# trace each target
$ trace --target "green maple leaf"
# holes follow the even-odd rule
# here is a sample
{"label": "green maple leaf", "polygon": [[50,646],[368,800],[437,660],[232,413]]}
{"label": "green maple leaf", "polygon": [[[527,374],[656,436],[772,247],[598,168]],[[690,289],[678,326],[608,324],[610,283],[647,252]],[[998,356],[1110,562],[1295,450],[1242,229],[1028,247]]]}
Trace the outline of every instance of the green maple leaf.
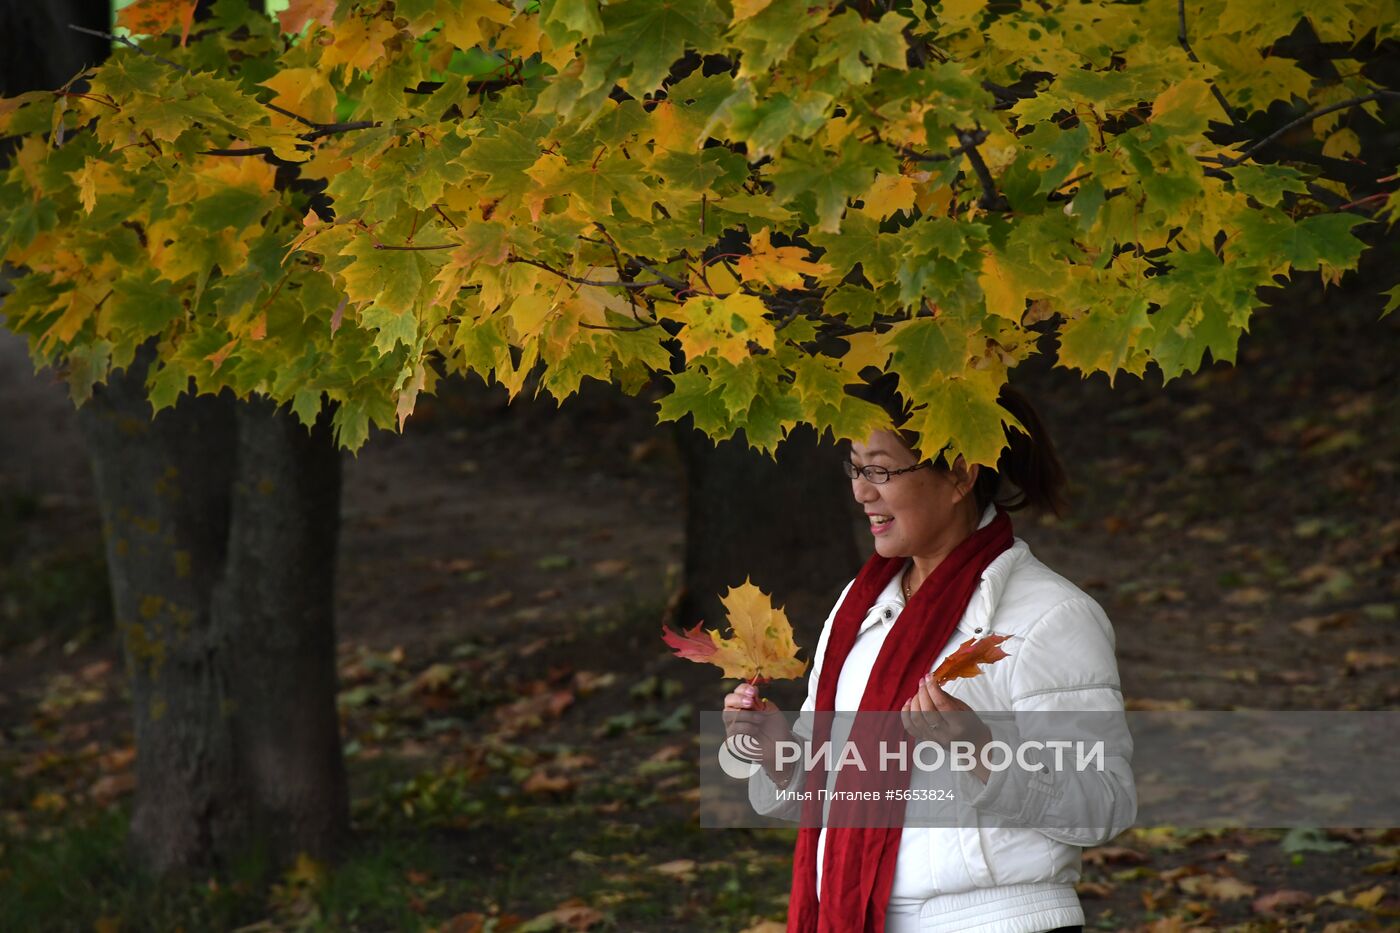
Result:
{"label": "green maple leaf", "polygon": [[786,58],[804,33],[819,26],[825,17],[826,9],[803,0],[773,0],[755,13],[735,23],[728,37],[730,41],[740,52],[740,78],[765,74]]}
{"label": "green maple leaf", "polygon": [[488,180],[483,191],[484,195],[518,198],[533,188],[535,183],[525,172],[543,157],[539,139],[511,126],[498,126],[494,133],[477,137],[457,161],[470,172],[487,174]]}
{"label": "green maple leaf", "polygon": [[881,233],[878,221],[862,213],[848,213],[837,231],[809,233],[807,239],[824,250],[822,260],[832,266],[833,271],[828,278],[833,281],[841,281],[856,265],[860,266],[867,281],[874,285],[880,285],[893,280],[904,245],[898,233]]}
{"label": "green maple leaf", "polygon": [[1163,372],[1164,379],[1171,379],[1185,372],[1194,372],[1200,366],[1208,350],[1216,360],[1233,361],[1243,329],[1233,323],[1225,308],[1213,302],[1193,301],[1189,295],[1180,295],[1151,314],[1150,351],[1153,359]]}
{"label": "green maple leaf", "polygon": [[956,378],[935,380],[919,388],[918,397],[927,403],[913,411],[906,426],[918,433],[921,452],[928,456],[947,444],[953,445],[948,457],[950,463],[959,454],[970,464],[995,465],[1006,443],[1005,426],[1020,427],[1018,422],[996,402],[1004,377],[994,369],[983,372],[969,371]]}
{"label": "green maple leaf", "polygon": [[889,416],[878,405],[844,394],[835,406],[820,406],[815,412],[819,429],[829,429],[835,441],[854,441],[865,443],[876,430],[887,430],[890,426]]}
{"label": "green maple leaf", "polygon": [[825,406],[839,406],[844,396],[845,378],[833,362],[804,355],[799,357],[791,364],[794,375],[794,388],[803,405],[809,410],[815,410]]}
{"label": "green maple leaf", "polygon": [[1348,213],[1321,214],[1295,221],[1276,209],[1243,212],[1237,219],[1240,229],[1237,247],[1244,258],[1270,262],[1286,261],[1294,270],[1309,271],[1325,266],[1341,269],[1354,268],[1365,245],[1352,232],[1357,225],[1370,221],[1366,217]]}
{"label": "green maple leaf", "polygon": [[708,0],[625,0],[608,6],[601,13],[604,33],[594,38],[587,48],[588,59],[619,60],[630,63],[630,74],[620,82],[635,97],[654,91],[689,48],[706,54],[721,48],[720,31],[724,24],[723,9]]}
{"label": "green maple leaf", "polygon": [[905,70],[906,42],[901,31],[909,22],[901,13],[888,12],[878,21],[867,21],[849,8],[826,22],[817,33],[819,38],[818,51],[812,63],[819,66],[837,60],[839,72],[844,80],[851,84],[863,84],[869,81],[876,65],[883,65],[900,70]]}
{"label": "green maple leaf", "polygon": [[707,374],[697,369],[688,369],[669,377],[673,385],[673,391],[658,401],[658,422],[678,421],[687,415],[692,416],[695,427],[717,441],[727,438],[733,434],[735,428],[729,417],[722,397],[721,388],[713,382]]}
{"label": "green maple leaf", "polygon": [[138,342],[146,337],[159,332],[183,313],[181,304],[168,282],[158,281],[156,272],[151,268],[138,270],[134,277],[121,279],[113,287],[108,303],[110,307],[110,322],[114,327],[127,332]]}
{"label": "green maple leaf", "polygon": [[1306,180],[1302,173],[1290,166],[1274,165],[1245,164],[1233,167],[1229,171],[1236,189],[1268,207],[1277,206],[1286,193],[1307,193]]}
{"label": "green maple leaf", "polygon": [[865,327],[873,321],[875,315],[882,310],[882,304],[874,291],[857,286],[843,285],[828,295],[824,306],[826,313],[843,317],[852,327]]}
{"label": "green maple leaf", "polygon": [[1109,372],[1111,385],[1113,373],[1120,369],[1138,347],[1138,335],[1149,327],[1146,297],[1130,300],[1126,307],[1114,307],[1105,303],[1095,306],[1084,316],[1065,322],[1060,331],[1059,362],[1066,367],[1078,369],[1086,376],[1096,371]]}
{"label": "green maple leaf", "polygon": [[774,450],[792,427],[802,420],[804,415],[801,403],[783,384],[770,382],[763,385],[748,411],[738,424],[743,430],[749,445],[765,453]]}
{"label": "green maple leaf", "polygon": [[353,239],[344,254],[354,259],[342,272],[347,294],[352,302],[369,302],[388,311],[412,313],[418,305],[423,286],[433,278],[424,252],[415,250],[382,249],[368,236],[360,236]]}
{"label": "green maple leaf", "polygon": [[1400,284],[1381,294],[1388,296],[1389,298],[1381,313],[1380,317],[1383,318],[1387,316],[1400,306]]}
{"label": "green maple leaf", "polygon": [[834,232],[839,230],[848,199],[857,197],[869,188],[877,171],[894,172],[896,168],[893,156],[886,147],[867,146],[852,138],[847,138],[836,156],[828,155],[820,146],[799,143],[789,145],[778,160],[771,178],[774,185],[774,197],[781,205],[796,201],[799,205],[810,199],[814,205],[806,211],[810,220],[822,231]]}
{"label": "green maple leaf", "polygon": [[969,332],[965,324],[949,313],[936,318],[921,318],[896,324],[884,337],[892,351],[891,367],[900,375],[901,385],[905,386],[913,398],[918,398],[924,387],[937,380],[962,372],[967,360]]}
{"label": "green maple leaf", "polygon": [[541,12],[540,23],[553,36],[563,37],[565,33],[558,31],[560,26],[565,32],[575,34],[585,39],[592,37],[603,31],[603,24],[599,14],[598,0],[544,0],[540,5]]}
{"label": "green maple leaf", "polygon": [[720,388],[720,396],[727,414],[731,418],[739,416],[750,408],[757,394],[761,376],[760,367],[756,358],[748,356],[736,365],[723,360],[719,361],[713,371],[712,378]]}
{"label": "green maple leaf", "polygon": [[734,138],[745,141],[752,156],[756,158],[771,153],[789,139],[807,140],[828,122],[834,99],[831,95],[819,92],[808,92],[794,98],[780,92],[759,101],[738,104],[733,109],[730,121],[730,131]]}

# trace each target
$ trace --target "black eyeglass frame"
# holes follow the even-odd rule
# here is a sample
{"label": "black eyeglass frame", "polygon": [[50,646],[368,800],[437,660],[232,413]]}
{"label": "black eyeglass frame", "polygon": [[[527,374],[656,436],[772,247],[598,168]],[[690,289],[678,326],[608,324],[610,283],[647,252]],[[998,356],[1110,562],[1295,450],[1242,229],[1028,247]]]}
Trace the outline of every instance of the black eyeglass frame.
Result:
{"label": "black eyeglass frame", "polygon": [[[932,468],[933,464],[927,460],[910,467],[891,470],[877,465],[868,465],[858,468],[851,460],[844,460],[842,468],[847,478],[853,481],[858,477],[874,485],[882,485],[888,482],[891,477],[925,468]],[[874,476],[883,476],[878,480]]]}
{"label": "black eyeglass frame", "polygon": [[[856,467],[854,463],[848,459],[843,459],[842,464],[843,472],[852,481],[859,477],[874,485],[882,485],[888,482],[890,477],[915,471],[927,467],[932,469],[935,465],[933,461],[926,459],[915,465],[910,467],[892,470],[876,465],[867,465],[863,467]],[[953,446],[951,442],[940,449],[935,459],[941,456]],[[876,480],[872,478],[868,471],[879,471],[874,475],[883,475],[883,479]]]}

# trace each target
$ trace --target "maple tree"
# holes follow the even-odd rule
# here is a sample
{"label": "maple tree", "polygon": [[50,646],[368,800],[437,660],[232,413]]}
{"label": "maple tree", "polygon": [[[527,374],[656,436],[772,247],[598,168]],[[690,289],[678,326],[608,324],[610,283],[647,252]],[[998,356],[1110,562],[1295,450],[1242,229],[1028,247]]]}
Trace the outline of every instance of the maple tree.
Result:
{"label": "maple tree", "polygon": [[[145,0],[124,13],[169,31],[116,54],[59,93],[38,92],[5,101],[0,126],[22,140],[4,180],[4,259],[24,272],[5,306],[9,326],[29,337],[36,359],[64,367],[79,400],[149,339],[159,343],[148,392],[158,410],[188,391],[266,395],[310,422],[329,400],[341,444],[356,449],[372,425],[398,427],[444,372],[473,372],[518,392],[538,366],[540,388],[563,400],[586,378],[609,379],[634,392],[660,373],[670,381],[659,415],[771,451],[798,422],[841,438],[863,438],[885,415],[842,391],[868,366],[893,370],[917,405],[911,428],[981,464],[994,462],[1012,418],[996,404],[997,390],[1047,330],[1058,335],[1058,364],[1088,372],[1182,374],[1210,356],[1231,361],[1265,285],[1299,270],[1334,280],[1357,263],[1369,209],[1394,222],[1400,196],[1327,177],[1360,147],[1353,121],[1376,117],[1397,92],[1375,85],[1352,50],[1313,68],[1275,51],[1301,29],[1334,50],[1394,40],[1398,5],[1347,0],[1314,10],[1275,4],[982,3],[634,0],[296,2],[275,21],[226,0],[186,40],[188,3]],[[1283,107],[1292,115],[1261,139],[1251,128]]]}

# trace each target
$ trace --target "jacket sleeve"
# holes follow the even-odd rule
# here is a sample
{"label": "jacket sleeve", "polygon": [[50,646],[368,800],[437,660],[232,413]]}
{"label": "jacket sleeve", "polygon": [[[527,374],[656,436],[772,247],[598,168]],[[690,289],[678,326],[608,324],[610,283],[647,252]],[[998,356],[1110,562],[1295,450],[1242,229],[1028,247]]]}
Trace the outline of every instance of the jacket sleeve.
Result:
{"label": "jacket sleeve", "polygon": [[[762,767],[749,778],[749,795],[751,804],[757,814],[795,821],[799,819],[802,807],[801,801],[793,798],[796,792],[801,791],[805,782],[805,772],[800,768],[784,791],[785,799],[779,799],[777,786]],[[855,580],[851,580],[844,589],[824,623],[812,660],[812,665],[808,678],[807,696],[792,727],[793,734],[798,741],[807,742],[812,738],[812,720],[825,650],[836,614]]]}
{"label": "jacket sleeve", "polygon": [[[1115,656],[1113,629],[1102,609],[1090,597],[1082,596],[1057,604],[1030,627],[1016,654],[1011,678],[1013,716],[988,723],[995,737],[1023,755],[1028,767],[1021,767],[1013,757],[1010,768],[992,771],[986,786],[967,771],[957,773],[972,806],[1010,825],[1035,829],[1055,841],[1087,847],[1105,843],[1132,826],[1136,818],[1137,798],[1131,766],[1132,740],[1128,732]],[[1090,753],[1101,747],[1101,759],[1090,756],[1088,767],[1076,767],[1077,751],[1072,745],[1081,742]],[[1057,749],[1065,766],[1055,768]]]}

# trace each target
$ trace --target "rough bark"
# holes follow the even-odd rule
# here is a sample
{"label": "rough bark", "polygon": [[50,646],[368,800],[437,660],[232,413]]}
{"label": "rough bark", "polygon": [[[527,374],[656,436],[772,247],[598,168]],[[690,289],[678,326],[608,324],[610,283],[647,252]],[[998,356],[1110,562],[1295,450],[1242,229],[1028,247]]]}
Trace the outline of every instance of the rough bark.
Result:
{"label": "rough bark", "polygon": [[285,415],[223,397],[186,398],[152,419],[142,383],[151,354],[147,347],[128,370],[114,375],[79,412],[102,510],[115,622],[123,643],[133,702],[137,781],[129,839],[132,855],[158,875],[193,866],[219,866],[255,848],[280,855],[303,849],[325,856],[349,826],[336,708],[332,596],[340,462],[324,424],[310,438]]}
{"label": "rough bark", "polygon": [[245,791],[252,796],[257,835],[271,840],[276,852],[306,850],[321,856],[333,852],[348,832],[348,793],[336,705],[334,571],[339,514],[341,460],[326,417],[309,433],[291,414],[263,401],[238,405],[238,444],[225,569],[213,603],[214,621],[223,638],[232,716],[234,749]]}
{"label": "rough bark", "polygon": [[838,471],[838,450],[831,444],[818,444],[815,432],[806,427],[795,430],[778,450],[776,460],[752,451],[740,437],[715,444],[695,430],[683,426],[678,432],[678,443],[687,474],[685,589],[678,616],[687,625],[703,619],[715,627],[725,618],[717,596],[748,577],[784,605],[802,643],[812,644],[834,597],[860,566],[853,532],[849,484]]}

